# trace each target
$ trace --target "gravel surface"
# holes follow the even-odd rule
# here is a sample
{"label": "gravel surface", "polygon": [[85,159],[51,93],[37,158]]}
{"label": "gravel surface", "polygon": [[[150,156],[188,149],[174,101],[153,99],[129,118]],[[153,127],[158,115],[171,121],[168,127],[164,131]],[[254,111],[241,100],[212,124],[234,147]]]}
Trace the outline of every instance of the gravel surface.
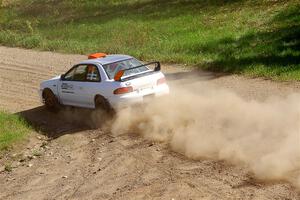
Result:
{"label": "gravel surface", "polygon": [[[90,128],[87,117],[93,114],[89,111],[83,110],[76,110],[78,117],[69,119],[67,114],[53,113],[46,111],[39,101],[37,93],[40,81],[50,78],[57,74],[61,74],[77,62],[87,57],[82,55],[70,55],[48,52],[43,52],[14,48],[0,47],[0,109],[22,114],[26,119],[40,130],[32,136],[23,153],[17,152],[20,156],[14,156],[13,168],[11,172],[0,171],[0,199],[124,199],[252,199],[300,199],[300,193],[291,184],[284,182],[263,182],[255,179],[246,167],[241,165],[232,165],[226,162],[207,159],[193,160],[188,159],[182,155],[171,151],[167,144],[149,141],[140,136],[127,134],[116,136],[111,135],[109,130],[94,129]],[[289,94],[300,92],[300,84],[296,82],[276,82],[259,78],[255,79],[234,75],[214,74],[209,72],[191,71],[180,66],[163,65],[170,86],[180,82],[185,88],[197,81],[212,88],[225,88],[236,93],[247,100],[263,101],[270,96],[284,97]],[[7,160],[3,157],[0,161],[0,170]]]}

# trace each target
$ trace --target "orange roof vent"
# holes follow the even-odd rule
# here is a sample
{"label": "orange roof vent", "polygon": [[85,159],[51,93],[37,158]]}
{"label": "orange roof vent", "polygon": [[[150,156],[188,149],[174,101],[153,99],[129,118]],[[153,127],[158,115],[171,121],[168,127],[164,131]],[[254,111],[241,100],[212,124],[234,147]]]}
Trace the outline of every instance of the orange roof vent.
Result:
{"label": "orange roof vent", "polygon": [[93,53],[95,54],[90,54],[88,57],[88,59],[92,59],[103,58],[107,56],[107,54],[103,53]]}

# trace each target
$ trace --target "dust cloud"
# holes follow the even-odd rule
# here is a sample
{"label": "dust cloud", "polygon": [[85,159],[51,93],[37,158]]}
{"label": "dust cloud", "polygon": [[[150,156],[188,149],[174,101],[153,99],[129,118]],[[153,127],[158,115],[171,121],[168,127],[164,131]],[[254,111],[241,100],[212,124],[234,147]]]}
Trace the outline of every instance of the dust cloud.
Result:
{"label": "dust cloud", "polygon": [[126,108],[119,111],[114,119],[111,130],[113,134],[138,133],[149,139],[168,143],[173,150],[193,159],[211,158],[229,161],[234,164],[244,164],[253,172],[258,179],[267,180],[285,180],[290,182],[300,189],[300,94],[291,95],[284,98],[274,97],[263,101],[247,100],[228,90],[223,90],[201,86],[200,82],[185,89],[182,87],[171,87],[171,95],[154,99],[146,105]]}

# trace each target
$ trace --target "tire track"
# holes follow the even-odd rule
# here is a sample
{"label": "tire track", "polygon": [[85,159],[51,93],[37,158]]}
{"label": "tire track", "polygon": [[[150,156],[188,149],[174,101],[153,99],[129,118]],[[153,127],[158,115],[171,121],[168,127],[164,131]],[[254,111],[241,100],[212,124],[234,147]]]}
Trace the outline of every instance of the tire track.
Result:
{"label": "tire track", "polygon": [[28,83],[24,82],[26,83],[13,82],[9,83],[4,81],[1,83],[1,87],[5,87],[7,89],[11,89],[8,87],[13,86],[12,88],[25,88],[32,91],[36,91],[38,90],[38,84],[34,84],[37,85],[37,86],[32,86],[32,84]]}
{"label": "tire track", "polygon": [[15,111],[19,111],[20,108],[29,108],[35,105],[39,105],[40,103],[38,93],[39,83],[43,80],[45,80],[51,77],[51,74],[54,74],[55,72],[47,70],[44,66],[38,65],[33,65],[21,64],[19,61],[14,64],[9,62],[5,62],[1,61],[0,64],[0,81],[1,91],[0,96],[1,100],[1,107],[5,108],[9,107],[13,107]]}
{"label": "tire track", "polygon": [[0,62],[0,66],[3,65],[1,66],[7,65],[5,66],[10,66],[14,68],[16,67],[32,71],[35,70],[40,69],[38,70],[46,73],[50,71],[53,71],[54,70],[53,67],[51,67],[44,65],[35,65],[33,66],[29,64],[18,62],[2,62],[4,61]]}
{"label": "tire track", "polygon": [[13,72],[17,72],[29,74],[33,74],[39,76],[37,75],[44,77],[48,77],[49,75],[49,73],[45,73],[37,72],[35,72],[39,70],[37,70],[35,71],[27,69],[22,68],[18,68],[17,70],[17,68],[5,67],[5,64],[4,66],[0,66],[0,70],[4,71],[8,71],[12,73]]}
{"label": "tire track", "polygon": [[29,103],[35,102],[39,102],[37,100],[39,96],[38,96],[37,92],[33,93],[30,96],[26,95],[26,92],[22,93],[19,93],[19,95],[15,95],[16,93],[9,91],[4,92],[6,93],[1,93],[0,97],[5,97],[16,100],[24,100],[24,99],[26,100],[21,103],[26,103],[26,101]]}

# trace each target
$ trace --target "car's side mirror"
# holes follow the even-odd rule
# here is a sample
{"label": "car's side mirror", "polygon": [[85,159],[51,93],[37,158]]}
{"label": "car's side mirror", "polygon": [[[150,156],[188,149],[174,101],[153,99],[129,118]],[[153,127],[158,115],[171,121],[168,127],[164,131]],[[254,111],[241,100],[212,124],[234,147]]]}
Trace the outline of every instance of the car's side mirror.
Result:
{"label": "car's side mirror", "polygon": [[160,71],[161,69],[161,67],[160,62],[157,62],[155,67],[154,70],[155,71]]}
{"label": "car's side mirror", "polygon": [[64,80],[65,76],[65,74],[61,74],[60,79],[60,80]]}

